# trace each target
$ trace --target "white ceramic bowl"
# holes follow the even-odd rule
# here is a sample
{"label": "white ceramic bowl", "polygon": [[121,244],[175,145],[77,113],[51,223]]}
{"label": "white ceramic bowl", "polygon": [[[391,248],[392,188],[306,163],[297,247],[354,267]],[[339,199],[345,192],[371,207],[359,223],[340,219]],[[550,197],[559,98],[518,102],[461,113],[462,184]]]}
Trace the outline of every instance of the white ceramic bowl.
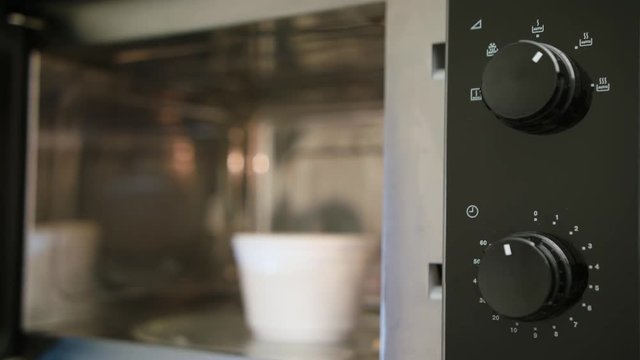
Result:
{"label": "white ceramic bowl", "polygon": [[244,306],[248,325],[255,337],[261,340],[281,342],[334,343],[346,339],[355,327],[360,306],[361,289],[368,260],[376,247],[375,237],[359,234],[326,234],[284,233],[262,234],[240,233],[234,236],[233,247],[239,269]]}

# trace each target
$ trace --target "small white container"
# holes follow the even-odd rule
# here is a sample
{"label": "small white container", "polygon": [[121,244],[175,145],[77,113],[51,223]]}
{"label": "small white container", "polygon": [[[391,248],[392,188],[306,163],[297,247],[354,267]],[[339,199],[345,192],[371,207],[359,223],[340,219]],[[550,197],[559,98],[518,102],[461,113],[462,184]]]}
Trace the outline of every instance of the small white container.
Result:
{"label": "small white container", "polygon": [[256,338],[265,341],[307,343],[335,343],[346,340],[355,327],[360,307],[361,291],[368,260],[376,247],[375,237],[359,234],[326,234],[284,233],[262,234],[241,233],[234,236],[233,247],[240,274],[241,287],[247,323]]}
{"label": "small white container", "polygon": [[24,297],[23,317],[25,326],[30,329],[34,326],[62,321],[73,320],[88,316],[91,311],[92,298],[94,291],[94,269],[100,236],[100,229],[96,223],[88,221],[69,221],[40,224],[34,228],[29,229],[26,237]]}

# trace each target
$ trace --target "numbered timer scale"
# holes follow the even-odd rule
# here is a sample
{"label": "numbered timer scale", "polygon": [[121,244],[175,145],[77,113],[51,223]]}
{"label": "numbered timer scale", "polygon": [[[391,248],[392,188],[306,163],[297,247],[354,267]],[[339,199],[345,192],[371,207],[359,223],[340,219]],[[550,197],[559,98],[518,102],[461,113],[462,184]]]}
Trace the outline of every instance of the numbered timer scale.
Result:
{"label": "numbered timer scale", "polygon": [[[492,242],[483,238],[478,241],[478,257],[472,258],[472,264],[478,268],[477,275],[473,277],[472,283],[479,288],[478,304],[489,305],[487,317],[492,321],[507,324],[506,329],[510,334],[529,337],[534,341],[543,336],[559,338],[563,332],[578,328],[583,321],[588,321],[589,313],[595,310],[592,300],[600,293],[601,287],[597,282],[597,272],[603,268],[593,254],[594,244],[583,239],[584,228],[580,225],[565,224],[564,217],[557,212],[551,212],[546,215],[537,210],[530,211],[531,224],[529,228],[539,230],[545,223],[552,226],[554,234],[560,234],[570,242],[541,230],[515,233],[501,240]],[[553,323],[538,325],[535,320],[543,319],[553,317]],[[479,209],[472,210],[468,209],[467,216],[474,219],[479,213]]]}
{"label": "numbered timer scale", "polygon": [[570,359],[640,359],[640,210],[640,115],[640,49],[640,3],[617,1],[540,0],[535,2],[449,0],[449,31],[448,35],[445,292],[444,358],[448,360],[485,359],[497,360]]}

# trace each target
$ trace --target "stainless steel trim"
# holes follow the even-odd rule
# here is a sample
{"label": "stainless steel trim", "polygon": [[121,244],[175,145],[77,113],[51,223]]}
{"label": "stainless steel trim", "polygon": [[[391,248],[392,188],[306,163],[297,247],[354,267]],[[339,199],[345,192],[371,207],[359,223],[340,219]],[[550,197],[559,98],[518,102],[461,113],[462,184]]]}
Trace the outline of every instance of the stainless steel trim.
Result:
{"label": "stainless steel trim", "polygon": [[179,1],[165,0],[101,0],[103,1],[80,2],[74,1],[44,5],[42,10],[47,17],[64,24],[74,38],[87,43],[106,43],[145,39],[191,32],[308,13],[374,3],[381,3],[385,0],[280,0],[258,1],[222,0],[183,0]]}
{"label": "stainless steel trim", "polygon": [[444,184],[444,81],[431,77],[433,44],[445,42],[445,0],[389,0],[387,4],[385,62],[385,159],[383,235],[383,281],[382,360],[441,359],[442,302],[428,298],[428,263],[442,263]]}

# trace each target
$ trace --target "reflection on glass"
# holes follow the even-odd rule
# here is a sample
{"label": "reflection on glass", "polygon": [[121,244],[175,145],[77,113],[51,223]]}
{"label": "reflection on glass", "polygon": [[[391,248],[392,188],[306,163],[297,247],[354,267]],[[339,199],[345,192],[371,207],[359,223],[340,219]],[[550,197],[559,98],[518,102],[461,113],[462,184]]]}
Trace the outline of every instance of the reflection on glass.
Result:
{"label": "reflection on glass", "polygon": [[[340,354],[346,358],[375,358],[379,300],[378,255],[364,280],[343,283],[367,283],[367,303],[354,309],[368,313],[358,320],[357,330],[345,343],[328,346],[271,346],[250,338],[242,311],[238,269],[231,249],[233,235],[239,233],[351,233],[367,234],[368,248],[377,249],[381,229],[383,52],[384,30],[380,23],[385,6],[377,5],[195,34],[149,43],[124,44],[96,49],[68,49],[43,54],[40,82],[37,179],[30,185],[38,197],[32,210],[35,220],[27,235],[25,328],[29,331],[143,341],[264,357],[288,353],[301,360],[314,354]],[[350,251],[337,251],[335,267],[358,263]],[[185,53],[161,51],[178,46],[196,50]],[[348,292],[360,290],[350,285]]]}

